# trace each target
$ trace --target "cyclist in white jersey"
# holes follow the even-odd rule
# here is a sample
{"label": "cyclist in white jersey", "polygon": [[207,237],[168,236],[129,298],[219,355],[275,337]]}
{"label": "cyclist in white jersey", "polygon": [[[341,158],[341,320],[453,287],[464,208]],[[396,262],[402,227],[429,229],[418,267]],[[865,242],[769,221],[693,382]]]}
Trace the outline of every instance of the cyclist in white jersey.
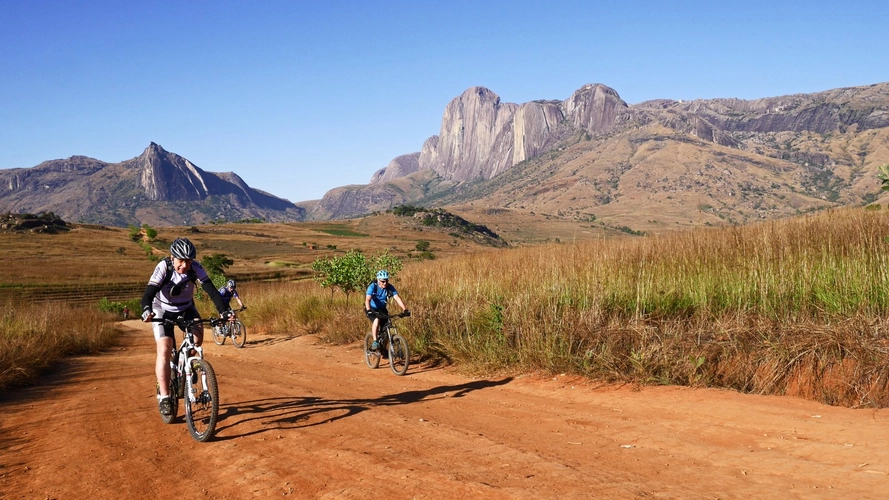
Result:
{"label": "cyclist in white jersey", "polygon": [[[177,238],[170,247],[171,257],[163,260],[156,266],[150,278],[141,302],[142,310],[142,320],[149,323],[156,315],[165,319],[175,319],[181,316],[187,319],[199,319],[200,315],[195,306],[194,293],[198,283],[212,300],[222,318],[228,319],[232,316],[204,268],[195,260],[196,250],[193,244],[186,238]],[[168,392],[170,372],[169,365],[175,341],[174,326],[154,322],[153,330],[157,348],[156,373],[160,392],[158,402],[161,413],[169,415],[172,409]],[[203,327],[199,325],[194,329],[196,346],[201,346],[203,337]]]}

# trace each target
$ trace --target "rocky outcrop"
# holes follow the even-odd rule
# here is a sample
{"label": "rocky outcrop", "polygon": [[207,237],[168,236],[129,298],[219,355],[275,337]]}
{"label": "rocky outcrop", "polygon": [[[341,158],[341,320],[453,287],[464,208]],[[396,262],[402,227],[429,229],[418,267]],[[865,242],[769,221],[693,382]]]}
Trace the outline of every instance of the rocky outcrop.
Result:
{"label": "rocky outcrop", "polygon": [[68,224],[63,220],[54,214],[50,212],[36,215],[32,214],[19,214],[7,213],[0,216],[0,232],[27,232],[36,233],[55,234],[61,231],[66,231],[70,229]]}
{"label": "rocky outcrop", "polygon": [[419,162],[420,153],[412,153],[399,156],[392,160],[387,167],[381,169],[374,174],[371,179],[370,184],[375,184],[390,181],[401,177],[405,177],[419,170],[420,169]]}
{"label": "rocky outcrop", "polygon": [[181,156],[169,153],[152,141],[141,156],[129,162],[140,169],[140,184],[149,200],[158,201],[177,201],[200,200],[206,198],[210,192],[205,180],[203,171]]}
{"label": "rocky outcrop", "polygon": [[[520,105],[515,114],[513,122],[513,141],[512,156],[508,164],[513,165],[522,161],[539,156],[552,146],[552,139],[566,117],[559,101],[535,101]],[[495,175],[500,172],[491,172]]]}
{"label": "rocky outcrop", "polygon": [[855,126],[859,131],[889,126],[889,82],[861,87],[842,88],[810,94],[799,94],[750,100],[727,98],[681,102],[660,100],[642,103],[632,108],[641,112],[670,109],[672,113],[682,115],[687,123],[693,119],[702,120],[722,135],[729,135],[736,132],[773,133],[784,131],[795,132],[811,132],[821,134],[844,131],[849,127]]}
{"label": "rocky outcrop", "polygon": [[313,204],[308,219],[319,220],[358,217],[376,211],[385,211],[397,205],[405,203],[410,200],[402,192],[389,184],[385,183],[366,186],[345,186],[333,189],[327,192],[322,199]]}
{"label": "rocky outcrop", "polygon": [[594,134],[610,131],[619,115],[627,112],[628,107],[615,90],[600,84],[588,84],[573,93],[571,97],[562,103],[566,115],[570,120],[575,129],[584,131]]}
{"label": "rocky outcrop", "polygon": [[484,87],[470,87],[459,97],[451,101],[445,108],[435,153],[429,157],[420,156],[419,162],[421,168],[430,168],[446,179],[464,181],[479,178],[491,178],[492,172],[501,171],[511,162],[512,135],[512,120],[518,105],[510,103],[501,103],[499,96]]}
{"label": "rocky outcrop", "polygon": [[498,95],[485,87],[472,87],[446,105],[440,131],[436,139],[426,141],[419,157],[419,169],[429,168],[445,179],[459,181],[491,178],[505,171],[515,164],[542,154],[576,130],[598,133],[609,131],[621,113],[625,113],[627,106],[614,90],[599,84],[583,86],[565,101],[535,101],[523,104],[503,103]]}

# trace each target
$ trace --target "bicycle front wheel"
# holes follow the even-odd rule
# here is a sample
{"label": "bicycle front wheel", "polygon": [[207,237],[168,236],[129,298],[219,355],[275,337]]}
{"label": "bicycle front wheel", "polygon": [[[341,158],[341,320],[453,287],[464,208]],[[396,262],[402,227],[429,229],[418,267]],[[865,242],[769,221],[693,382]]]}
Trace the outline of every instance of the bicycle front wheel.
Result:
{"label": "bicycle front wheel", "polygon": [[225,341],[226,333],[224,329],[226,327],[219,325],[217,325],[212,327],[214,342],[218,345],[223,345]]}
{"label": "bicycle front wheel", "polygon": [[398,334],[392,336],[389,348],[389,362],[391,370],[397,375],[401,376],[405,374],[407,371],[409,363],[409,350],[407,342],[405,338]]}
{"label": "bicycle front wheel", "polygon": [[244,347],[246,340],[246,328],[239,320],[232,322],[229,326],[229,333],[232,339],[233,344],[238,348]]}
{"label": "bicycle front wheel", "polygon": [[192,364],[192,374],[190,378],[186,376],[186,394],[184,399],[186,420],[191,436],[199,442],[205,442],[210,438],[215,430],[218,416],[218,388],[215,373],[209,362],[203,359],[193,359]]}
{"label": "bicycle front wheel", "polygon": [[373,342],[373,336],[372,332],[368,332],[365,337],[364,342],[364,351],[366,364],[371,368],[375,369],[379,366],[380,358],[381,356],[379,350],[374,351],[370,348]]}

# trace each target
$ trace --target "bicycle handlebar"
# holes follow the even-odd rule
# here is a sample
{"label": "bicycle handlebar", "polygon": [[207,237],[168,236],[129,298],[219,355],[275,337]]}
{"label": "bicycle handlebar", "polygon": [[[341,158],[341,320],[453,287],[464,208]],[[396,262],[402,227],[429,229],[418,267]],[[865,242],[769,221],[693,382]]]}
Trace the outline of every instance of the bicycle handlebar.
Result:
{"label": "bicycle handlebar", "polygon": [[149,322],[156,323],[162,323],[171,326],[179,326],[184,329],[190,327],[200,324],[209,323],[213,326],[226,320],[219,318],[205,318],[199,319],[195,318],[188,320],[181,316],[174,319],[164,318],[152,318]]}
{"label": "bicycle handlebar", "polygon": [[404,312],[392,315],[387,315],[380,313],[374,313],[375,317],[382,319],[400,318],[407,317],[411,316],[411,315],[410,311],[405,311],[407,312]]}

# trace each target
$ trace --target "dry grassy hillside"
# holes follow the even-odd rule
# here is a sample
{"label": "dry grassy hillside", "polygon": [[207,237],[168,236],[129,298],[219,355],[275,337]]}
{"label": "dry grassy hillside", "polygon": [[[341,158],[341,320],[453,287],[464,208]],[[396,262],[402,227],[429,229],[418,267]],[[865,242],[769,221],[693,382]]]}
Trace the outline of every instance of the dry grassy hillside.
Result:
{"label": "dry grassy hillside", "polygon": [[[381,214],[365,218],[333,222],[229,224],[180,227],[160,227],[155,241],[149,243],[157,256],[165,256],[170,241],[180,236],[186,236],[195,243],[201,256],[217,253],[225,254],[236,262],[228,271],[230,275],[243,279],[279,276],[286,277],[308,277],[311,263],[318,258],[357,249],[367,254],[388,252],[408,261],[417,256],[416,245],[421,241],[428,241],[430,250],[435,258],[489,248],[463,238],[453,236],[446,231],[424,227],[407,218],[396,217],[390,214]],[[145,282],[155,264],[140,245],[130,239],[128,229],[89,225],[74,225],[72,230],[56,234],[0,233],[0,247],[4,260],[15,265],[0,266],[0,282],[3,286],[39,284],[63,285],[98,284],[127,281]]]}
{"label": "dry grassy hillside", "polygon": [[653,123],[614,136],[580,141],[517,165],[496,177],[433,200],[441,203],[467,205],[470,199],[474,208],[501,208],[547,215],[574,222],[595,220],[597,227],[624,228],[651,234],[692,227],[733,225],[781,218],[832,207],[859,206],[872,202],[879,191],[878,167],[889,159],[889,129],[827,134],[804,132],[784,132],[772,134],[747,134],[740,147],[727,147],[686,134],[682,134]]}

